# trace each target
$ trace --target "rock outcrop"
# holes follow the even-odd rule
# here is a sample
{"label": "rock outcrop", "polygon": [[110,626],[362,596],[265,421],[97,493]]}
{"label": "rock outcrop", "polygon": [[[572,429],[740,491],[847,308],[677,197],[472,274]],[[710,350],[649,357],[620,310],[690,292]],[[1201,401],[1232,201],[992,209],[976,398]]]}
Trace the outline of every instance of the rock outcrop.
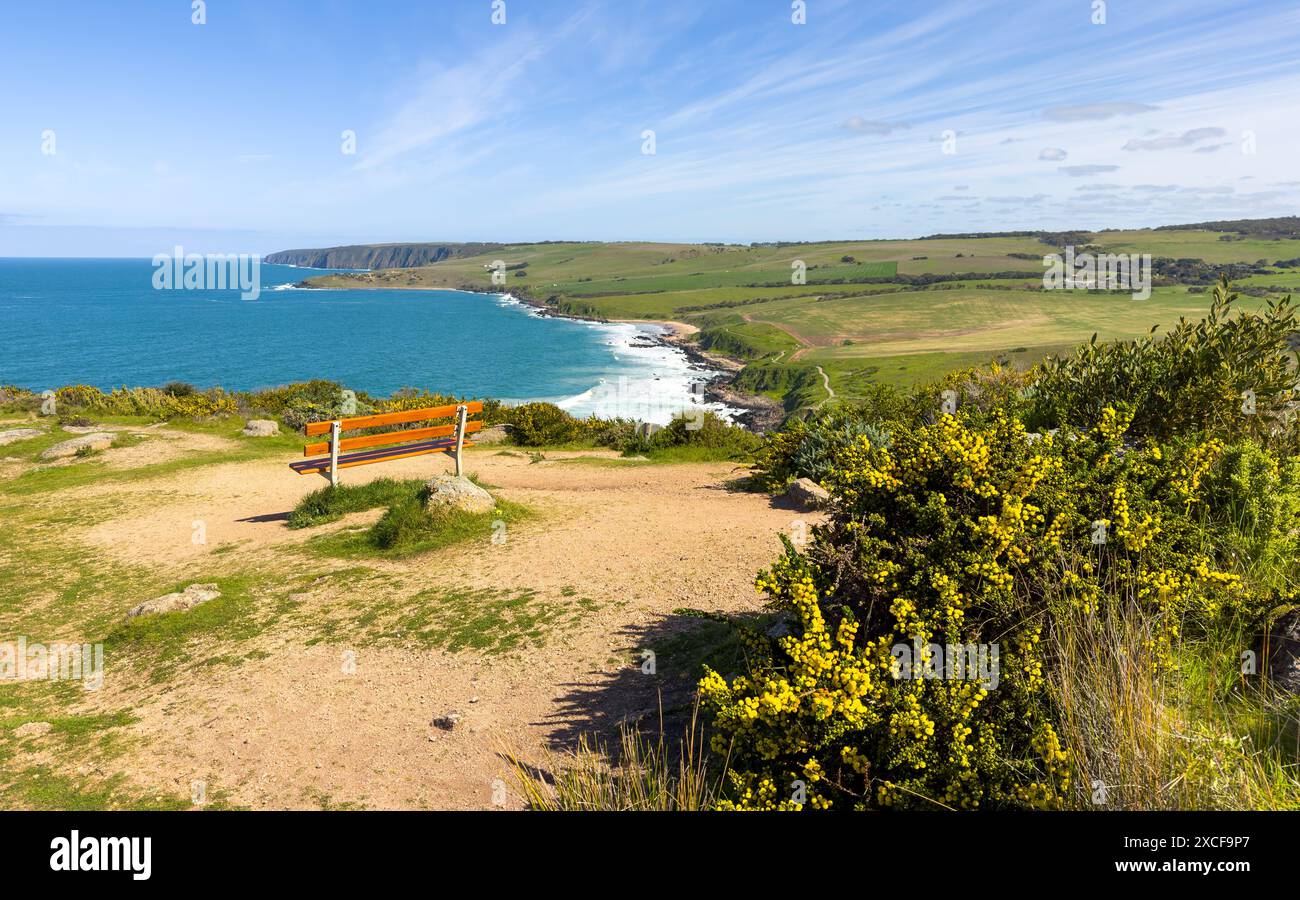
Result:
{"label": "rock outcrop", "polygon": [[509,438],[509,425],[500,424],[485,428],[468,436],[468,439],[475,444],[485,445],[502,443]]}
{"label": "rock outcrop", "polygon": [[425,507],[431,510],[455,509],[473,513],[486,513],[495,510],[496,503],[492,495],[465,476],[439,475],[427,482],[426,487],[429,492]]}
{"label": "rock outcrop", "polygon": [[248,421],[245,427],[242,431],[243,435],[251,437],[267,437],[279,434],[279,425],[275,421],[255,419]]}
{"label": "rock outcrop", "polygon": [[114,437],[113,433],[105,432],[95,432],[58,443],[44,450],[38,457],[42,460],[51,460],[72,457],[84,449],[95,450],[105,450],[111,447]]}
{"label": "rock outcrop", "polygon": [[788,487],[783,496],[791,504],[803,509],[822,509],[830,503],[830,495],[828,491],[815,482],[808,478],[799,478]]}
{"label": "rock outcrop", "polygon": [[130,619],[138,616],[190,610],[196,606],[220,597],[221,593],[216,584],[191,584],[182,591],[169,594],[141,603],[128,611],[125,618]]}
{"label": "rock outcrop", "polygon": [[3,446],[43,435],[45,433],[42,429],[24,428],[19,428],[0,431],[0,446]]}

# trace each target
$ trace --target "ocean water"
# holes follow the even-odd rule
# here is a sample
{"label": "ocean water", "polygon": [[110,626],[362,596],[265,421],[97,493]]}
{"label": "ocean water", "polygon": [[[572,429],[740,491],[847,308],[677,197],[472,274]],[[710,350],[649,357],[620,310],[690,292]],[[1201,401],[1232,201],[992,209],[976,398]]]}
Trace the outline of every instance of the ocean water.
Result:
{"label": "ocean water", "polygon": [[543,316],[509,296],[448,291],[297,289],[294,284],[321,271],[262,264],[260,297],[244,301],[237,290],[155,290],[151,260],[0,258],[0,382],[38,390],[82,382],[99,387],[156,386],[174,380],[235,390],[253,389],[321,377],[381,396],[407,386],[458,395],[555,402],[577,415],[622,416],[663,423],[681,409],[703,406],[725,414],[730,411],[703,402],[701,385],[713,375],[693,365],[681,352],[653,341],[659,326],[593,323]]}

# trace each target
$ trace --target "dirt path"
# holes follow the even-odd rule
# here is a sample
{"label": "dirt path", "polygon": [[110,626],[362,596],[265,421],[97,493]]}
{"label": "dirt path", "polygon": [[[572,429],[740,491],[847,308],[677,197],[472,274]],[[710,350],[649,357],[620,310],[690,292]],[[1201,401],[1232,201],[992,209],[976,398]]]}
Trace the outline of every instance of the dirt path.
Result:
{"label": "dirt path", "polygon": [[815,367],[823,379],[823,384],[828,396],[818,403],[818,408],[836,397],[835,392],[831,386],[829,377],[821,366],[817,365]]}
{"label": "dirt path", "polygon": [[[475,448],[467,464],[500,497],[530,506],[537,515],[512,527],[504,544],[466,543],[401,561],[363,561],[387,580],[373,599],[375,607],[450,589],[529,593],[569,618],[565,627],[545,628],[510,653],[424,649],[398,632],[378,642],[352,635],[326,641],[297,626],[276,626],[237,647],[238,663],[189,668],[160,685],[135,677],[111,678],[87,703],[105,710],[129,708],[137,721],[128,728],[139,741],[100,775],[122,774],[141,789],[189,796],[192,781],[235,805],[262,808],[308,808],[344,804],[378,808],[476,809],[519,805],[507,754],[544,762],[547,751],[572,747],[580,733],[607,732],[620,720],[654,717],[659,695],[686,664],[671,651],[678,636],[701,625],[681,609],[734,612],[758,609],[752,576],[779,554],[778,535],[801,515],[774,507],[767,496],[727,489],[735,474],[730,464],[646,465],[571,460],[581,454],[549,454],[542,462],[488,448]],[[120,499],[121,514],[86,529],[77,538],[98,553],[185,581],[188,574],[220,569],[265,571],[288,559],[298,570],[313,563],[297,549],[313,532],[288,530],[283,517],[321,479],[297,476],[278,460],[207,466],[163,478],[83,488],[81,494]],[[298,620],[311,622],[369,608],[373,586],[359,590],[345,579],[327,579],[296,598]],[[448,467],[448,460],[424,457],[347,472],[351,484],[377,477],[420,477]],[[657,649],[659,664],[654,676],[641,674],[642,651]],[[430,724],[450,712],[462,717],[451,731]],[[376,513],[361,513],[332,528],[373,520]],[[203,522],[206,544],[192,541],[194,522]]]}

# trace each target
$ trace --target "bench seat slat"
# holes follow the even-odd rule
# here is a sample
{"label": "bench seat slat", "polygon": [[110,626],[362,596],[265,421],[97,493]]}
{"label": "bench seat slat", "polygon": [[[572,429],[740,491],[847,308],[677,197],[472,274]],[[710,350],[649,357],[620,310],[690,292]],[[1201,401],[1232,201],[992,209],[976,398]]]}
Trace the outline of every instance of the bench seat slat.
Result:
{"label": "bench seat slat", "polygon": [[[444,406],[377,414],[365,416],[341,419],[342,431],[352,430],[435,419],[454,417],[460,404],[450,404]],[[331,429],[331,421],[307,423],[305,432],[308,437],[329,433]],[[467,408],[467,414],[472,415],[483,412],[483,401],[468,401],[464,404]]]}
{"label": "bench seat slat", "polygon": [[[418,439],[454,436],[456,428],[456,424],[449,424],[349,438],[342,438],[339,443],[340,452],[364,448],[412,441]],[[304,458],[330,452],[330,441],[326,441],[305,445],[303,453]],[[466,422],[466,434],[482,430],[483,422],[475,420]]]}
{"label": "bench seat slat", "polygon": [[[455,438],[424,441],[372,450],[368,450],[339,455],[338,465],[339,469],[438,452],[451,452],[455,450]],[[330,457],[326,456],[315,459],[293,462],[288,465],[299,474],[326,472],[330,469]],[[466,440],[463,445],[467,447],[473,446],[472,442]]]}

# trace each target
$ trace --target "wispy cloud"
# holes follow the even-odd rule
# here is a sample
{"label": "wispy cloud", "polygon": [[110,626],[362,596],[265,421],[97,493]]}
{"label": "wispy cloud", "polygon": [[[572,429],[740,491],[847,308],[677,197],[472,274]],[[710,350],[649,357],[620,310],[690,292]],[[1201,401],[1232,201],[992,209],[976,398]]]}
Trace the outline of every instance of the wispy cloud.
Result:
{"label": "wispy cloud", "polygon": [[1126,151],[1136,151],[1140,150],[1155,151],[1192,146],[1197,143],[1214,138],[1222,137],[1227,133],[1223,128],[1215,127],[1204,127],[1186,131],[1179,135],[1166,135],[1149,139],[1131,139],[1124,144],[1122,149]]}
{"label": "wispy cloud", "polygon": [[1043,117],[1052,121],[1061,122],[1093,121],[1109,119],[1120,116],[1131,116],[1155,111],[1159,108],[1148,104],[1128,102],[1112,102],[1081,105],[1051,107],[1043,111]]}
{"label": "wispy cloud", "polygon": [[867,120],[860,116],[854,115],[844,122],[843,127],[849,130],[860,134],[875,135],[888,135],[896,131],[910,127],[906,123],[877,121]]}
{"label": "wispy cloud", "polygon": [[1121,167],[1117,165],[1101,164],[1085,164],[1059,167],[1059,171],[1072,177],[1085,177],[1118,171]]}

